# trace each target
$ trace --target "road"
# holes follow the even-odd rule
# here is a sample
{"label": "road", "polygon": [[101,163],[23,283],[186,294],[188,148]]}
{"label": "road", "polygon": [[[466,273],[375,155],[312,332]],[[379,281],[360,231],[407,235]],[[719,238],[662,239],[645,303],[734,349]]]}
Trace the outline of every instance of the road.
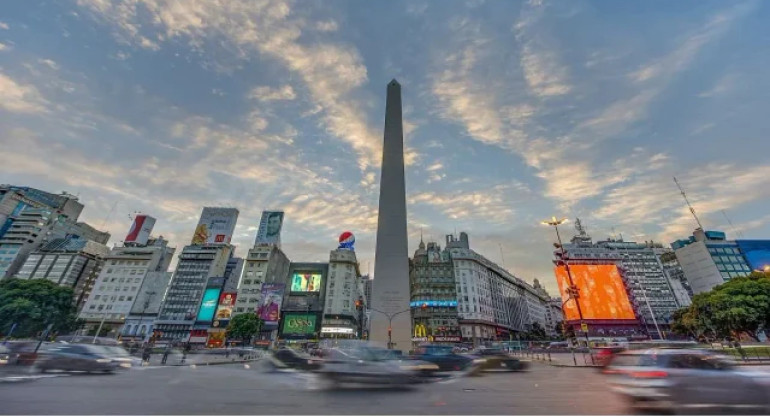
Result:
{"label": "road", "polygon": [[531,371],[523,373],[489,373],[481,377],[460,378],[440,383],[421,385],[409,390],[364,389],[318,390],[313,377],[306,374],[286,374],[264,373],[255,362],[251,365],[237,364],[189,367],[148,367],[133,369],[117,375],[83,375],[77,374],[0,384],[0,394],[3,398],[0,414],[459,414],[618,414],[627,412],[621,400],[609,392],[601,375],[595,369],[554,367],[535,363]]}

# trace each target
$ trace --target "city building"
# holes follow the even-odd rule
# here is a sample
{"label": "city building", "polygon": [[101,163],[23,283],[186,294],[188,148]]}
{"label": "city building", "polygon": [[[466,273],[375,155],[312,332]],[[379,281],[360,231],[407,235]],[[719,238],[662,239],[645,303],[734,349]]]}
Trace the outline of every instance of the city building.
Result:
{"label": "city building", "polygon": [[[155,340],[160,343],[182,343],[205,340],[207,336],[207,329],[200,329],[193,330],[202,307],[207,309],[212,302],[211,278],[224,278],[226,270],[231,259],[234,248],[230,243],[239,213],[236,208],[224,208],[204,207],[190,245],[184,247],[178,257],[177,266],[154,324]],[[216,307],[216,300],[214,300],[214,310]]]}
{"label": "city building", "polygon": [[66,193],[54,194],[34,188],[28,187],[9,185],[0,185],[0,237],[1,239],[20,213],[26,209],[47,209],[58,215],[72,222],[76,221],[83,209],[83,205],[79,202],[77,197]]}
{"label": "city building", "polygon": [[669,328],[672,313],[680,308],[658,255],[663,249],[662,245],[649,242],[641,243],[624,241],[620,239],[611,239],[595,242],[587,235],[578,218],[575,225],[578,233],[570,242],[564,244],[565,260],[582,264],[613,264],[618,267],[634,309],[645,332],[654,338],[664,337]]}
{"label": "city building", "polygon": [[757,271],[770,271],[770,240],[736,240],[736,244],[746,260],[751,269]]}
{"label": "city building", "polygon": [[549,300],[546,305],[546,325],[545,329],[546,333],[549,337],[557,337],[561,335],[559,328],[561,323],[564,320],[562,308],[562,302],[561,298],[557,297]]}
{"label": "city building", "polygon": [[125,322],[121,335],[123,341],[141,343],[149,341],[154,331],[153,325],[158,316],[162,302],[164,298],[173,274],[172,272],[162,271],[152,271],[145,274]]}
{"label": "city building", "polygon": [[[162,298],[166,288],[158,288],[158,282],[168,282],[166,273],[176,249],[168,246],[167,241],[161,237],[147,240],[146,244],[123,243],[128,245],[114,248],[104,256],[104,266],[96,281],[89,297],[79,316],[86,324],[86,328],[91,329],[106,325],[110,330],[102,333],[106,335],[112,331],[125,337],[148,336],[151,320],[144,316],[148,311],[136,311],[134,307],[141,293],[145,295],[139,305],[140,309],[148,308]],[[144,317],[144,333],[140,329],[143,319]],[[146,278],[152,281],[145,284]],[[133,312],[134,317],[128,321]],[[140,322],[132,322],[138,318]]]}
{"label": "city building", "polygon": [[[284,252],[276,245],[259,245],[250,249],[246,257],[241,280],[237,290],[237,297],[233,314],[234,316],[244,313],[254,313],[258,311],[262,297],[262,289],[263,283],[282,285],[285,289],[289,284],[289,273],[290,261]],[[264,329],[270,332],[277,329],[278,321],[273,322],[265,322],[266,325]]]}
{"label": "city building", "polygon": [[[699,228],[688,239],[680,240],[671,243],[671,247],[674,251],[677,259],[682,268],[684,275],[694,294],[706,292],[732,278],[747,275],[753,270],[745,257],[740,245],[735,241],[727,240],[725,233],[720,231],[705,231]],[[744,243],[744,247],[748,246]]]}
{"label": "city building", "polygon": [[412,341],[416,344],[428,341],[440,343],[461,342],[461,332],[457,307],[458,303],[453,265],[448,251],[442,251],[440,246],[434,242],[424,243],[422,239],[410,262],[410,289],[411,293],[410,302],[413,324],[413,336]]}
{"label": "city building", "polygon": [[226,327],[231,317],[237,294],[237,288],[244,263],[242,258],[233,257],[231,251],[231,256],[225,266],[224,274],[220,276],[209,277],[205,289],[190,335],[189,344],[200,346],[205,345],[210,347],[223,345],[225,339]]}
{"label": "city building", "polygon": [[673,250],[669,249],[657,249],[659,259],[663,267],[666,277],[674,295],[678,307],[681,308],[691,305],[692,290],[684,275],[684,271],[679,263]]}
{"label": "city building", "polygon": [[289,284],[286,288],[287,292],[280,309],[280,321],[278,337],[290,343],[294,342],[305,343],[319,338],[324,309],[326,286],[329,270],[329,263],[317,263],[291,262],[289,270]]}
{"label": "city building", "polygon": [[359,338],[363,331],[365,316],[364,312],[365,302],[362,283],[362,278],[355,252],[352,246],[346,247],[341,246],[330,252],[328,279],[326,279],[326,290],[324,302],[324,311],[320,334],[321,338]]}

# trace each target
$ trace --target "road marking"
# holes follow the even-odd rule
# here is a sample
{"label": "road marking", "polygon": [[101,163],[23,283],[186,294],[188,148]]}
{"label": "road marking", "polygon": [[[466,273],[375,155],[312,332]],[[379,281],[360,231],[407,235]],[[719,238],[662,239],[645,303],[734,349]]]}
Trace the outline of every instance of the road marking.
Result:
{"label": "road marking", "polygon": [[68,374],[41,374],[37,375],[29,375],[15,376],[1,377],[0,382],[17,382],[30,380],[34,380],[48,378],[65,377],[70,375]]}

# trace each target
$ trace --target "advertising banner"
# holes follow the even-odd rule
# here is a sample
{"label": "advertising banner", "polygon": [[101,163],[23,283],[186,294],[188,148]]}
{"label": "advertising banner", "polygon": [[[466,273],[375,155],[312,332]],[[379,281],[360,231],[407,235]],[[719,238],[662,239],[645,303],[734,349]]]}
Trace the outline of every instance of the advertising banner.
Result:
{"label": "advertising banner", "polygon": [[350,250],[354,250],[355,241],[355,237],[352,232],[348,231],[344,231],[339,237],[339,244],[338,248]]}
{"label": "advertising banner", "polygon": [[237,293],[225,292],[220,295],[219,302],[216,312],[215,317],[217,327],[222,328],[226,327],[230,320],[235,303],[237,295]]}
{"label": "advertising banner", "polygon": [[256,239],[256,244],[280,244],[280,234],[284,217],[284,211],[263,211]]}
{"label": "advertising banner", "polygon": [[297,313],[285,313],[282,321],[283,325],[283,329],[282,332],[284,336],[309,336],[315,333],[317,318],[317,314]]}
{"label": "advertising banner", "polygon": [[239,213],[238,209],[232,208],[222,208],[204,207],[204,208],[192,239],[192,244],[200,245],[205,244],[223,244],[230,243],[232,238]]}
{"label": "advertising banner", "polygon": [[[599,320],[636,320],[635,314],[617,267],[612,265],[569,264],[569,268],[575,285],[579,290],[579,301],[584,319]],[[562,299],[568,299],[569,278],[563,264],[556,267],[555,273]],[[576,302],[572,300],[564,304],[565,320],[570,321],[579,319]]]}
{"label": "advertising banner", "polygon": [[321,287],[321,274],[316,272],[297,272],[299,273],[294,273],[292,277],[291,292],[319,292]]}
{"label": "advertising banner", "polygon": [[260,306],[258,307],[257,314],[263,321],[266,326],[277,326],[280,315],[284,292],[285,288],[285,284],[271,283],[266,283],[262,285]]}
{"label": "advertising banner", "polygon": [[209,288],[204,291],[202,302],[197,316],[197,321],[211,321],[213,320],[219,298],[220,290],[219,288]]}
{"label": "advertising banner", "polygon": [[157,219],[147,215],[137,215],[134,220],[128,234],[123,241],[126,243],[135,243],[141,245],[146,245]]}

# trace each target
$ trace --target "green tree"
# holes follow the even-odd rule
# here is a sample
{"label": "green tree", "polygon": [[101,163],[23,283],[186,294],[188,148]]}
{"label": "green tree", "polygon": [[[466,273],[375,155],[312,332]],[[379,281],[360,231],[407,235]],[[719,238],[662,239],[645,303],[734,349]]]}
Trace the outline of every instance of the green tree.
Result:
{"label": "green tree", "polygon": [[241,339],[245,344],[250,342],[253,337],[259,333],[262,327],[262,320],[258,318],[256,314],[250,313],[234,316],[229,323],[227,329],[227,337],[233,339]]}
{"label": "green tree", "polygon": [[53,333],[66,333],[73,330],[77,327],[76,307],[73,302],[73,292],[72,288],[60,286],[50,281],[43,279],[23,280],[13,278],[0,281],[0,333],[7,334],[12,326],[17,324],[12,336],[20,338],[35,336],[41,332],[51,323]]}
{"label": "green tree", "polygon": [[758,330],[770,327],[770,275],[766,273],[755,272],[748,276],[734,278],[708,292],[698,294],[693,297],[692,305],[676,312],[673,316],[672,330],[678,333],[695,337],[700,340],[707,339],[717,339],[729,336],[737,338],[744,334],[758,341]]}
{"label": "green tree", "polygon": [[547,335],[544,328],[537,322],[536,322],[531,325],[529,330],[524,333],[524,339],[534,341],[539,341],[547,339]]}

